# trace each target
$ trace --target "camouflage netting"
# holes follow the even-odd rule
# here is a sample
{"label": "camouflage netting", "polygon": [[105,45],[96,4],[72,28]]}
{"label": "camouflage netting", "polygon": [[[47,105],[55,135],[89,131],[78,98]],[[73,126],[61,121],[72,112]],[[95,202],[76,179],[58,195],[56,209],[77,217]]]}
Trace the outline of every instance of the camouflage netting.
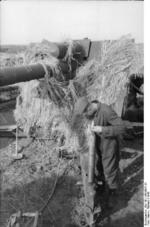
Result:
{"label": "camouflage netting", "polygon": [[121,94],[122,90],[124,90],[129,80],[130,75],[134,72],[135,73],[139,72],[143,66],[143,54],[137,49],[136,45],[130,37],[126,36],[114,41],[107,41],[103,42],[101,50],[101,61],[92,60],[80,68],[77,74],[77,81],[86,87],[87,93],[89,100],[97,99],[103,103],[110,105],[116,104]]}
{"label": "camouflage netting", "polygon": [[[49,50],[46,44],[40,46],[36,44],[28,47],[24,55],[24,61],[26,64],[41,63],[45,69],[45,80],[36,80],[19,84],[20,94],[17,100],[16,108],[14,114],[16,120],[19,127],[23,129],[23,131],[29,135],[37,136],[39,133],[41,137],[51,138],[56,132],[60,138],[64,137],[65,142],[64,147],[71,148],[67,150],[74,150],[78,147],[75,136],[71,136],[72,132],[70,129],[69,124],[73,111],[73,107],[78,97],[82,94],[82,90],[81,86],[76,83],[72,81],[63,81],[63,75],[58,65],[58,59],[51,55],[48,50]],[[53,78],[50,77],[47,68],[48,65],[51,69],[53,74]],[[72,42],[68,47],[67,55],[70,56],[71,52]],[[61,77],[61,82],[57,80]]]}
{"label": "camouflage netting", "polygon": [[[121,94],[129,80],[129,76],[134,72],[137,73],[143,68],[143,53],[142,48],[137,48],[137,45],[133,41],[130,36],[126,36],[114,41],[103,41],[100,54],[100,61],[92,60],[85,63],[85,64],[78,68],[75,78],[69,81],[64,81],[64,76],[59,67],[59,62],[57,58],[58,54],[56,49],[49,42],[45,41],[39,44],[30,44],[24,53],[16,55],[16,59],[19,59],[22,55],[22,63],[25,64],[41,63],[45,69],[45,80],[36,80],[19,84],[20,90],[20,95],[17,99],[16,109],[14,113],[18,126],[22,128],[24,132],[30,135],[33,134],[42,133],[44,137],[48,137],[50,138],[55,130],[59,131],[59,126],[61,132],[70,140],[72,133],[72,129],[70,129],[71,120],[73,112],[74,104],[80,96],[86,95],[89,100],[97,99],[104,103],[113,105],[117,103]],[[72,52],[76,43],[69,40],[67,53],[63,60],[67,61],[70,69],[73,56]],[[53,74],[53,78],[50,78],[46,65],[51,67]],[[16,60],[16,65],[20,64],[20,61]]]}
{"label": "camouflage netting", "polygon": [[[80,225],[81,221],[79,216],[82,216],[84,203],[83,195],[73,195],[75,192],[75,182],[73,178],[78,171],[78,161],[76,162],[74,158],[68,161],[62,158],[62,151],[66,151],[74,154],[79,151],[88,151],[90,131],[86,120],[78,116],[75,119],[74,124],[72,124],[72,118],[74,110],[74,105],[78,98],[86,95],[89,100],[96,99],[107,104],[111,104],[115,103],[120,95],[121,90],[124,89],[129,78],[131,67],[136,58],[137,53],[140,55],[130,37],[124,37],[116,41],[104,42],[102,48],[100,62],[94,60],[87,62],[79,68],[74,79],[67,82],[62,80],[58,82],[57,78],[63,78],[62,72],[59,70],[57,58],[50,54],[49,47],[46,43],[35,45],[29,45],[25,53],[16,56],[14,65],[40,63],[45,67],[45,79],[41,80],[36,80],[19,84],[20,94],[17,99],[16,109],[14,113],[17,124],[26,134],[34,136],[37,140],[32,141],[31,145],[20,145],[26,158],[17,162],[13,163],[12,150],[8,147],[8,151],[4,150],[1,153],[1,163],[3,171],[2,187],[5,192],[3,198],[3,206],[4,210],[9,210],[7,218],[16,211],[11,206],[10,210],[10,203],[23,211],[34,211],[40,209],[43,203],[43,200],[47,201],[47,196],[53,188],[57,175],[61,190],[58,190],[54,200],[50,203],[49,207],[57,213],[56,218],[59,222],[62,217],[74,219],[74,222]],[[72,52],[73,44],[71,41],[67,53],[69,58],[65,56],[69,64],[72,57]],[[46,65],[50,66],[54,76],[50,78]],[[63,199],[62,192],[66,203],[60,208],[60,203]],[[66,191],[61,189],[70,183],[70,188]],[[64,186],[59,181],[64,178],[66,179]],[[67,204],[71,205],[68,210],[66,208]],[[71,212],[73,214],[68,217]],[[70,191],[70,198],[68,195]]]}

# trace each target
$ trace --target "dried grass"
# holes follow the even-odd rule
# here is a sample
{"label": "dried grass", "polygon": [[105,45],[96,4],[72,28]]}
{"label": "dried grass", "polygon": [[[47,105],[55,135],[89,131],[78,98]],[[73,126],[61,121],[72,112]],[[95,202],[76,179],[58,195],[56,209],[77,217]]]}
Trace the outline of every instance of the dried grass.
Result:
{"label": "dried grass", "polygon": [[[76,77],[74,80],[67,82],[63,80],[63,75],[59,68],[58,61],[54,56],[58,54],[56,50],[52,48],[51,44],[44,41],[39,44],[33,44],[29,45],[24,53],[18,53],[14,64],[19,65],[20,61],[16,59],[23,59],[21,64],[29,64],[40,63],[44,65],[46,73],[44,81],[38,81],[36,80],[19,84],[20,90],[20,95],[17,100],[16,109],[14,113],[18,125],[28,134],[34,134],[36,135],[39,130],[43,135],[50,138],[53,130],[56,126],[53,122],[59,122],[60,131],[65,134],[65,137],[69,140],[71,132],[73,131],[70,127],[75,103],[80,96],[87,95],[89,100],[97,99],[102,102],[108,104],[115,104],[128,81],[131,72],[138,70],[138,66],[142,68],[142,55],[139,50],[129,36],[125,36],[118,40],[114,41],[107,41],[103,42],[100,52],[100,62],[93,60],[89,61],[85,65],[80,67]],[[66,42],[68,50],[64,58],[70,65],[73,58],[73,52],[76,47],[77,43],[70,40]],[[74,128],[74,132],[79,135],[84,134],[85,129],[81,130],[82,126],[82,120],[77,119],[80,123],[77,129]],[[48,66],[52,69],[53,78],[50,77],[45,67]],[[63,82],[58,81],[57,78],[61,78]],[[56,131],[59,131],[58,126]],[[81,140],[80,135],[78,140]]]}
{"label": "dried grass", "polygon": [[[20,94],[17,100],[16,108],[14,114],[16,121],[19,127],[23,129],[26,134],[36,136],[40,133],[42,137],[51,138],[55,133],[61,139],[62,135],[65,139],[65,142],[62,149],[66,149],[72,152],[76,149],[78,149],[78,144],[76,136],[73,135],[71,129],[69,125],[73,111],[73,107],[80,94],[81,89],[76,82],[75,85],[72,81],[68,82],[60,82],[57,80],[58,74],[61,78],[63,77],[62,73],[59,68],[58,64],[58,60],[50,54],[46,45],[30,45],[24,55],[24,60],[26,64],[35,63],[42,63],[45,69],[45,80],[41,81],[36,80],[23,83],[19,83]],[[66,58],[71,59],[71,51],[74,45],[70,43]],[[53,75],[52,79],[47,70],[47,66],[51,68]]]}
{"label": "dried grass", "polygon": [[101,59],[100,63],[95,60],[90,61],[84,66],[80,68],[77,74],[77,81],[82,84],[86,89],[89,100],[97,99],[98,100],[109,105],[116,103],[119,97],[121,92],[125,87],[129,79],[131,67],[136,55],[137,57],[137,52],[135,44],[130,38],[129,36],[125,36],[115,41],[107,41],[103,42],[101,50]]}
{"label": "dried grass", "polygon": [[144,76],[141,74],[144,74],[144,48],[143,44],[137,44],[135,47],[135,54],[133,58],[131,67],[130,68],[130,72],[131,76],[132,74],[136,74],[140,76]]}
{"label": "dried grass", "polygon": [[55,60],[57,63],[57,60],[55,56],[57,56],[58,55],[57,50],[53,49],[53,45],[51,44],[52,45],[51,47],[48,43],[42,42],[41,43],[31,44],[28,46],[24,54],[25,58],[25,64],[30,64],[38,62],[44,60],[44,61],[49,60],[50,60],[51,64],[52,62],[52,58],[54,62],[55,65]]}
{"label": "dried grass", "polygon": [[[119,98],[120,94],[127,84],[129,78],[131,67],[134,61],[138,55],[138,51],[135,46],[135,44],[128,35],[118,40],[114,41],[107,41],[103,42],[100,55],[101,55],[101,61],[92,60],[86,63],[84,66],[80,67],[77,76],[74,80],[67,82],[60,82],[57,80],[57,76],[63,78],[63,75],[58,66],[58,60],[50,54],[48,45],[46,43],[38,45],[30,45],[27,49],[24,55],[24,62],[27,64],[39,62],[50,67],[52,70],[54,76],[52,79],[49,75],[47,71],[45,75],[45,81],[36,81],[36,80],[20,84],[21,93],[18,98],[15,113],[15,118],[20,127],[28,134],[34,133],[36,134],[39,130],[45,136],[50,138],[55,130],[59,131],[59,135],[64,134],[67,139],[66,142],[67,146],[74,148],[79,148],[79,144],[83,146],[83,141],[86,137],[87,124],[82,119],[76,118],[76,127],[70,127],[73,113],[74,105],[78,98],[86,94],[89,100],[97,99],[102,102],[108,104],[115,104]],[[68,50],[65,57],[66,60],[71,62],[73,56],[72,52],[75,47],[75,43],[69,40],[68,45]],[[72,145],[70,146],[70,137],[72,140]],[[75,134],[79,136],[78,140]],[[70,136],[73,132],[74,136]]]}
{"label": "dried grass", "polygon": [[[45,76],[46,80],[44,81],[38,81],[36,80],[20,84],[20,95],[17,100],[16,110],[14,114],[18,125],[28,134],[31,134],[37,136],[40,132],[43,137],[51,138],[55,135],[60,138],[65,137],[64,143],[59,149],[65,149],[69,152],[74,152],[79,151],[84,152],[88,150],[90,139],[90,132],[87,121],[79,116],[77,115],[73,125],[71,125],[74,104],[79,97],[86,94],[90,100],[95,99],[108,104],[112,104],[117,101],[121,91],[125,86],[128,80],[130,73],[131,65],[134,61],[134,57],[136,52],[134,43],[126,37],[124,37],[117,41],[105,42],[102,47],[101,62],[93,60],[89,62],[78,71],[76,79],[67,83],[59,83],[56,78],[50,78],[47,72]],[[50,150],[51,142],[47,141],[47,143],[40,146],[40,141],[37,145],[38,149],[33,146],[33,149],[28,151],[30,157],[27,161],[28,165],[25,163],[23,169],[21,165],[20,171],[16,170],[16,165],[9,169],[12,176],[13,182],[18,181],[22,181],[22,174],[25,174],[27,182],[29,178],[28,168],[32,170],[33,160],[36,164],[37,170],[35,174],[35,177],[39,178],[39,171],[41,174],[41,166],[44,168],[49,167],[50,169],[47,174],[49,177],[49,174],[57,169],[58,161],[58,150]],[[39,62],[43,64],[51,67],[54,75],[61,73],[58,67],[58,60],[50,55],[47,49],[49,48],[31,45],[26,52],[23,59],[24,64],[27,64]],[[66,58],[72,59],[72,55],[71,51],[73,47],[71,42]],[[73,217],[78,219],[78,215]],[[81,221],[79,219],[79,225]]]}
{"label": "dried grass", "polygon": [[12,67],[17,66],[24,65],[25,63],[25,56],[24,52],[12,53],[5,53],[1,52],[3,53],[0,52],[0,68]]}

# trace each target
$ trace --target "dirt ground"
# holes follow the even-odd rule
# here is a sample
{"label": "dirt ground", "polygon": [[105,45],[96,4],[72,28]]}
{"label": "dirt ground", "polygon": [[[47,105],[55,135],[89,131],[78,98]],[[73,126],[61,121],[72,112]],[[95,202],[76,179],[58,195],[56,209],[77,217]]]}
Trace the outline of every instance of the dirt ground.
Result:
{"label": "dirt ground", "polygon": [[[38,146],[38,150],[35,149],[37,144],[30,141],[22,141],[26,147],[23,151],[25,155],[24,159],[15,161],[12,160],[10,145],[6,147],[1,148],[0,153],[1,166],[3,166],[3,170],[1,178],[2,183],[1,186],[1,218],[0,216],[1,226],[4,226],[8,217],[13,213],[17,212],[17,210],[30,211],[32,212],[38,210],[42,207],[53,188],[56,178],[56,171],[51,170],[52,167],[50,157],[45,150],[45,157],[43,156],[44,152],[39,153],[39,143]],[[120,164],[122,173],[121,174],[123,184],[120,190],[114,209],[106,214],[97,226],[110,227],[122,227],[126,226],[141,227],[143,226],[143,149],[142,138],[127,143],[125,148],[122,151],[122,156]],[[80,173],[75,162],[70,160],[62,160],[61,173],[53,196],[47,208],[42,215],[44,220],[42,226],[55,226],[53,227],[65,226],[69,223],[73,223],[79,226],[80,222],[79,218],[82,207],[78,204],[80,200],[81,190],[75,183],[80,179]],[[58,162],[53,167],[57,168]],[[10,144],[14,144],[10,138]],[[44,157],[46,161],[41,161]]]}
{"label": "dirt ground", "polygon": [[[20,160],[14,160],[13,156],[15,149],[15,139],[9,138],[0,138],[0,155],[1,179],[0,190],[1,194],[0,215],[0,226],[4,227],[10,215],[20,210],[24,212],[34,212],[41,209],[43,207],[49,196],[51,197],[48,206],[42,213],[42,217],[40,221],[42,227],[72,227],[85,226],[83,215],[83,196],[81,187],[76,184],[81,178],[81,172],[76,158],[71,159],[61,158],[54,142],[52,141],[34,141],[30,139],[22,139],[18,141],[19,151],[25,156]],[[110,211],[105,212],[96,227],[104,226],[103,227],[143,227],[143,138],[140,137],[133,140],[126,140],[124,146],[121,151],[121,158],[120,165],[122,185],[119,192],[114,208]],[[28,220],[26,227],[30,227],[33,220]]]}
{"label": "dirt ground", "polygon": [[[13,156],[15,141],[9,140],[9,145],[4,147],[0,150],[1,178],[1,205],[0,209],[1,213],[0,220],[0,226],[5,226],[6,221],[12,213],[16,213],[19,209],[25,212],[33,212],[41,210],[50,195],[51,197],[49,204],[42,214],[42,226],[56,226],[54,227],[65,226],[69,221],[69,223],[73,222],[74,217],[73,212],[77,212],[73,209],[78,202],[80,191],[76,184],[77,180],[79,180],[78,175],[79,170],[75,160],[71,160],[59,159],[57,150],[55,150],[55,146],[53,143],[45,142],[44,143],[25,139],[19,141],[20,149],[24,155],[23,160],[14,160]],[[6,146],[6,141],[4,143]]]}

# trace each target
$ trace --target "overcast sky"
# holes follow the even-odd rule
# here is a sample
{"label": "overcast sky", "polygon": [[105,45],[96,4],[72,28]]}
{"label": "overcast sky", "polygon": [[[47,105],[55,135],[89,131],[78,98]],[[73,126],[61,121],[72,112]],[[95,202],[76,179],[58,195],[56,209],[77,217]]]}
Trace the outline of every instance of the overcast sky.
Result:
{"label": "overcast sky", "polygon": [[0,40],[1,44],[27,44],[31,42],[38,42],[43,39],[47,39],[51,41],[62,41],[66,39],[81,39],[87,37],[92,40],[115,39],[127,34],[131,33],[136,40],[136,42],[143,42],[143,2],[135,1],[118,2],[112,1],[114,2],[82,1],[63,1],[59,2],[55,1],[39,1],[28,0],[24,1],[5,1],[0,3],[0,20],[1,29]]}

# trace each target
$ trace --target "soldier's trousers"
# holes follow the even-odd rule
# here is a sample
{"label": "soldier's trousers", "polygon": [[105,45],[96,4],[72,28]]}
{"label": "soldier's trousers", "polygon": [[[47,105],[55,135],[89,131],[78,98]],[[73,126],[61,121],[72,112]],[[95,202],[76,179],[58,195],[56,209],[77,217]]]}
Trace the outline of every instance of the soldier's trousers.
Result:
{"label": "soldier's trousers", "polygon": [[95,146],[96,152],[96,169],[95,174],[96,172],[96,178],[103,181],[107,184],[110,189],[117,189],[119,185],[119,161],[120,157],[119,152],[119,141],[115,138],[106,138],[98,136],[96,136],[96,148]]}

